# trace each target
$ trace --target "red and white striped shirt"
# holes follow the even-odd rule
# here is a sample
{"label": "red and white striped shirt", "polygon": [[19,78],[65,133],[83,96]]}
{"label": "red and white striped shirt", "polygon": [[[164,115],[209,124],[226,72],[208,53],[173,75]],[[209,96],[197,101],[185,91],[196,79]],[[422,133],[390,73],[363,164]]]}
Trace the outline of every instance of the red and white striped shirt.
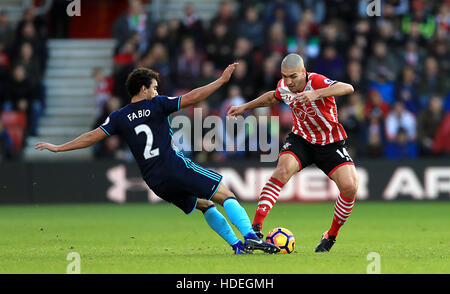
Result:
{"label": "red and white striped shirt", "polygon": [[338,121],[337,108],[334,96],[320,98],[310,103],[302,104],[293,98],[295,95],[304,91],[310,91],[328,87],[337,82],[331,80],[322,75],[314,73],[307,73],[307,81],[303,90],[295,93],[291,92],[285,83],[283,79],[279,80],[275,94],[276,98],[290,106],[293,116],[293,123],[292,132],[302,137],[310,143],[320,145],[325,145],[346,139],[347,135],[343,127]]}

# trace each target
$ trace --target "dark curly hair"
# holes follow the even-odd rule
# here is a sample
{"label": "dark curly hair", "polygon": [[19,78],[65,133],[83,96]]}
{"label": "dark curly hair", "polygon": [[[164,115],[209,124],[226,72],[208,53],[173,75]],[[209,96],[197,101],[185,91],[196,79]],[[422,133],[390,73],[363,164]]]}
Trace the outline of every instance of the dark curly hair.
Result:
{"label": "dark curly hair", "polygon": [[147,88],[149,88],[151,84],[153,79],[155,79],[159,84],[159,73],[156,72],[152,70],[145,68],[136,68],[129,74],[125,84],[128,92],[131,97],[133,97],[137,95],[140,91],[140,90],[143,85]]}

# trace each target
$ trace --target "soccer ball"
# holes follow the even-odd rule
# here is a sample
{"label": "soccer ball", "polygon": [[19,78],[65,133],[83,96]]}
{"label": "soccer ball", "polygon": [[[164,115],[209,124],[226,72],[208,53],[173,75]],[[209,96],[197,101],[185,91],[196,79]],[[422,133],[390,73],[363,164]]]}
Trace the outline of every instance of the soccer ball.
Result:
{"label": "soccer ball", "polygon": [[269,232],[269,233],[266,237],[266,241],[275,245],[279,247],[281,250],[280,252],[285,254],[289,254],[293,252],[295,248],[295,240],[294,236],[291,231],[285,228],[279,227],[278,227]]}

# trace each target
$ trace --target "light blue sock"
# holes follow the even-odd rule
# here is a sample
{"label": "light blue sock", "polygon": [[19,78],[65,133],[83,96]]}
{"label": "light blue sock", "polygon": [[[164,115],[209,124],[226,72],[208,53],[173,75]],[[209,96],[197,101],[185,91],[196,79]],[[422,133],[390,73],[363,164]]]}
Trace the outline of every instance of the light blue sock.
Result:
{"label": "light blue sock", "polygon": [[209,226],[227,242],[231,246],[239,242],[239,240],[228,223],[225,217],[218,211],[216,207],[212,206],[207,210],[204,214],[205,219]]}
{"label": "light blue sock", "polygon": [[223,204],[226,213],[231,223],[238,228],[238,229],[244,237],[249,236],[249,234],[253,234],[250,236],[254,237],[255,233],[252,228],[250,220],[245,210],[239,203],[236,198],[232,197],[228,197]]}

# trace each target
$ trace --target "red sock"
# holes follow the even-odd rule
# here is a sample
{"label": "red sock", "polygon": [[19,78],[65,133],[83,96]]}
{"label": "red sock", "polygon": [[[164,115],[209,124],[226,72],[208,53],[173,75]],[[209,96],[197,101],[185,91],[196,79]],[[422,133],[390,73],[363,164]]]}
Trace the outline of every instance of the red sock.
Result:
{"label": "red sock", "polygon": [[335,203],[334,210],[334,212],[332,224],[329,230],[328,231],[328,235],[337,236],[338,232],[340,228],[346,221],[350,215],[351,212],[354,206],[355,198],[349,198],[345,197],[340,194]]}
{"label": "red sock", "polygon": [[275,204],[284,185],[282,182],[272,177],[271,177],[262,190],[259,200],[255,215],[253,222],[253,225],[260,224],[261,228],[265,218],[273,206]]}

